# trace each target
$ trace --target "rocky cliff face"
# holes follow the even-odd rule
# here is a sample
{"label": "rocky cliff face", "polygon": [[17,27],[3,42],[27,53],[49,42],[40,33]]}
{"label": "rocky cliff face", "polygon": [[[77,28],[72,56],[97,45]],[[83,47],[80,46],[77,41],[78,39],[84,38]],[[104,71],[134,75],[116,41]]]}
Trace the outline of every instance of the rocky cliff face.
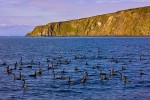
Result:
{"label": "rocky cliff face", "polygon": [[34,27],[36,28],[31,32],[26,35],[29,36],[150,36],[150,6],[148,7],[143,7],[134,9],[124,10],[109,14],[100,15],[87,18],[85,18],[77,20],[66,21],[62,22],[58,22],[50,23],[46,25]]}

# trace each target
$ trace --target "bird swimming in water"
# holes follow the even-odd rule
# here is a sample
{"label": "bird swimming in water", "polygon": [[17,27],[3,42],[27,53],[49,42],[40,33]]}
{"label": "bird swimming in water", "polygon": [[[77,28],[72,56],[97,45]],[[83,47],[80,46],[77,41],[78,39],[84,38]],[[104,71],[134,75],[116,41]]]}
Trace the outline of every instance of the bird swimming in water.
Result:
{"label": "bird swimming in water", "polygon": [[100,74],[100,79],[103,80],[103,76],[104,75]]}
{"label": "bird swimming in water", "polygon": [[127,69],[122,66],[122,70],[126,70]]}
{"label": "bird swimming in water", "polygon": [[32,77],[36,78],[37,74],[36,70],[35,70],[33,75],[28,75],[31,77]]}
{"label": "bird swimming in water", "polygon": [[140,75],[144,75],[144,74],[143,70],[140,70]]}
{"label": "bird swimming in water", "polygon": [[100,64],[95,64],[95,66],[94,64],[92,68],[95,69],[100,67]]}
{"label": "bird swimming in water", "polygon": [[43,71],[43,69],[41,68],[39,68],[39,73],[38,71],[37,75],[41,75]]}
{"label": "bird swimming in water", "polygon": [[94,64],[92,68],[95,69],[96,69],[95,65]]}
{"label": "bird swimming in water", "polygon": [[47,67],[48,70],[52,69],[48,63],[48,69]]}
{"label": "bird swimming in water", "polygon": [[60,79],[64,79],[68,78],[68,76],[64,76],[62,72],[61,71],[60,78]]}
{"label": "bird swimming in water", "polygon": [[14,81],[17,80],[21,80],[21,74],[19,78],[15,76],[15,73],[14,76]]}
{"label": "bird swimming in water", "polygon": [[120,77],[121,81],[123,78],[122,72],[121,74],[119,71]]}
{"label": "bird swimming in water", "polygon": [[107,80],[109,79],[105,76],[107,75],[105,74],[103,79],[101,80]]}
{"label": "bird swimming in water", "polygon": [[113,76],[112,71],[113,70],[109,70],[109,76]]}
{"label": "bird swimming in water", "polygon": [[66,73],[65,68],[61,71],[61,75],[63,73]]}
{"label": "bird swimming in water", "polygon": [[118,72],[118,70],[115,70],[113,67],[112,72],[113,73]]}
{"label": "bird swimming in water", "polygon": [[85,76],[89,76],[88,72],[86,70],[85,75]]}
{"label": "bird swimming in water", "polygon": [[19,68],[19,70],[24,70],[22,68],[22,64]]}
{"label": "bird swimming in water", "polygon": [[26,88],[27,86],[25,82],[25,79],[22,80],[23,82],[22,88]]}
{"label": "bird swimming in water", "polygon": [[124,81],[125,83],[129,83],[128,79],[127,81],[127,76],[124,76]]}
{"label": "bird swimming in water", "polygon": [[[100,79],[103,80],[107,80],[109,78],[106,77],[106,73],[102,73],[102,70],[100,70]],[[104,77],[103,78],[103,76],[104,76]]]}
{"label": "bird swimming in water", "polygon": [[69,85],[75,83],[70,79],[72,78],[68,77],[68,83]]}
{"label": "bird swimming in water", "polygon": [[[100,79],[103,80],[107,80],[109,78],[105,76],[107,75],[106,74],[102,74],[104,75],[100,74]],[[103,76],[104,76],[104,77],[103,78]]]}
{"label": "bird swimming in water", "polygon": [[77,72],[81,72],[81,70],[76,67],[75,68],[76,73]]}
{"label": "bird swimming in water", "polygon": [[86,64],[84,65],[88,66],[89,65],[87,61],[86,60]]}
{"label": "bird swimming in water", "polygon": [[28,68],[32,68],[33,62],[33,58],[30,63],[31,64],[27,66]]}
{"label": "bird swimming in water", "polygon": [[106,75],[106,73],[102,73],[102,70],[100,70],[100,75]]}
{"label": "bird swimming in water", "polygon": [[12,68],[11,70],[9,66],[8,65],[7,70],[8,75],[12,73]]}
{"label": "bird swimming in water", "polygon": [[23,60],[21,56],[19,63],[21,64],[19,65],[23,65]]}
{"label": "bird swimming in water", "polygon": [[145,60],[144,57],[144,55],[142,53],[140,56],[140,60]]}
{"label": "bird swimming in water", "polygon": [[55,76],[55,74],[53,74],[53,78],[51,79],[56,80],[57,78]]}
{"label": "bird swimming in water", "polygon": [[4,66],[8,64],[4,61],[2,64]]}
{"label": "bird swimming in water", "polygon": [[80,81],[80,82],[85,83],[86,81],[86,76],[83,76],[81,80]]}
{"label": "bird swimming in water", "polygon": [[114,68],[112,70],[112,74],[113,76],[118,74],[115,73],[119,71],[118,70],[114,70]]}
{"label": "bird swimming in water", "polygon": [[55,73],[55,69],[53,67],[52,69],[53,75]]}
{"label": "bird swimming in water", "polygon": [[17,64],[18,66],[17,60],[14,64],[14,70],[18,69],[17,68]]}
{"label": "bird swimming in water", "polygon": [[47,57],[47,63],[51,62],[50,61]]}
{"label": "bird swimming in water", "polygon": [[54,73],[53,76],[54,77],[50,79],[54,79],[52,80],[56,81],[54,80],[61,79],[61,77],[56,77]]}

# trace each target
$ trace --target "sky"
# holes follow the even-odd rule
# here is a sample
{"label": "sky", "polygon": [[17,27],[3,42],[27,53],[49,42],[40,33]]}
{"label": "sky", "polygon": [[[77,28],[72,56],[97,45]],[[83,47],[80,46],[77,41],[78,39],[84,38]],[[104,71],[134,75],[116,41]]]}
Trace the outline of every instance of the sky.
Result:
{"label": "sky", "polygon": [[46,24],[52,22],[64,21],[69,20],[76,19],[93,16],[98,15],[115,12],[121,10],[140,7],[146,6],[150,6],[150,0],[0,0],[0,36],[23,36],[28,32],[32,31],[35,26],[40,25]]}

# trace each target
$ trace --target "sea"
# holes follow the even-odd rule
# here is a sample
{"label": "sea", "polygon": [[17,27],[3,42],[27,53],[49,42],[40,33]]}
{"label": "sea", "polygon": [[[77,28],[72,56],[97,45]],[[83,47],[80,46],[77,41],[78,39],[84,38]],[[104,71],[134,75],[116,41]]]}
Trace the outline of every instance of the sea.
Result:
{"label": "sea", "polygon": [[0,100],[14,100],[18,99],[29,100],[94,100],[150,100],[150,37],[0,37]]}

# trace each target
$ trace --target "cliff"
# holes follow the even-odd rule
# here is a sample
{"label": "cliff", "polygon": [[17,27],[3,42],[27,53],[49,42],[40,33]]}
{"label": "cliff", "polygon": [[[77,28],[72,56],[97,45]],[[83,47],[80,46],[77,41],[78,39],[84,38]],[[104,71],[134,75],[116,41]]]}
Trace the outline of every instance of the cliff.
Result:
{"label": "cliff", "polygon": [[146,7],[144,7],[132,9],[124,10],[113,13],[95,16],[92,17],[75,20],[61,22],[57,22],[49,23],[50,24],[35,27],[33,31],[27,34],[27,36],[150,36],[150,6]]}

